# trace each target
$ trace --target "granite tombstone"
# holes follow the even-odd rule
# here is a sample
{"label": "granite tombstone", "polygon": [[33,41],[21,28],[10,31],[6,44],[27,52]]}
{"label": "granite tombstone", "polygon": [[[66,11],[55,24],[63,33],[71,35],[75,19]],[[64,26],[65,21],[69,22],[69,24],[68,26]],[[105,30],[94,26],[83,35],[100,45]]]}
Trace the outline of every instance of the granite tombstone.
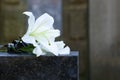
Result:
{"label": "granite tombstone", "polygon": [[79,80],[78,77],[78,52],[71,52],[71,54],[69,55],[51,56],[43,56],[37,57],[33,55],[20,54],[16,54],[2,53],[1,51],[0,56],[0,80]]}

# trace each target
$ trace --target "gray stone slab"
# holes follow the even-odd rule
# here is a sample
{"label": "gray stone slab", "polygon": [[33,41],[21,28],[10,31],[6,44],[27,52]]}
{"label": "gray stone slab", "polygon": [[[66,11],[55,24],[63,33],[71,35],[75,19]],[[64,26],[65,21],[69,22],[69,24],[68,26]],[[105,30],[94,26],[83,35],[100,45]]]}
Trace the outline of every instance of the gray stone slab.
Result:
{"label": "gray stone slab", "polygon": [[29,55],[23,54],[19,55],[19,54],[0,53],[0,80],[79,80],[78,75],[79,70],[78,67],[79,66],[78,63],[78,52],[71,52],[71,54],[69,55],[52,56],[43,56],[37,57],[33,55]]}

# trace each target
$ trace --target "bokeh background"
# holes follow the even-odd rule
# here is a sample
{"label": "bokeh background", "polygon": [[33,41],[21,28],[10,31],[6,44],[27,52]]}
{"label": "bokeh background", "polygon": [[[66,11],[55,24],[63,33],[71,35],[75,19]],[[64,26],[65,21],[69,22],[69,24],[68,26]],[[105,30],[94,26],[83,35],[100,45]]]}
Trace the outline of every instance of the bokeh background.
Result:
{"label": "bokeh background", "polygon": [[0,44],[5,44],[19,38],[23,36],[23,35],[26,31],[27,27],[27,19],[28,17],[22,14],[22,12],[27,11],[32,11],[35,15],[36,18],[46,12],[53,16],[55,20],[55,22],[54,27],[61,30],[61,34],[60,40],[64,40],[66,44],[70,46],[72,51],[79,51],[79,65],[80,73],[79,71],[80,80],[120,80],[120,28],[120,8],[119,10],[120,4],[120,0],[0,0]]}
{"label": "bokeh background", "polygon": [[27,19],[28,17],[22,14],[25,11],[32,11],[34,14],[36,18],[43,14],[47,12],[48,13],[52,16],[53,16],[55,20],[54,27],[61,30],[61,33],[60,40],[64,40],[66,44],[70,46],[72,51],[79,51],[79,61],[80,65],[79,66],[80,70],[79,77],[80,75],[80,80],[87,80],[89,77],[89,64],[88,41],[88,28],[88,1],[86,0],[0,0],[0,44],[5,44],[19,38],[20,36],[21,38],[26,31],[27,27]]}

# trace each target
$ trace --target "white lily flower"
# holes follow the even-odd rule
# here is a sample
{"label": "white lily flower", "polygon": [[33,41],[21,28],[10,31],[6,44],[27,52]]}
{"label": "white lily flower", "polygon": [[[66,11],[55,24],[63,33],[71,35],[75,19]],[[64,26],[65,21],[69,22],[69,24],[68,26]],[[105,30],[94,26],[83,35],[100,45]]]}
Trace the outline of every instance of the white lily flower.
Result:
{"label": "white lily flower", "polygon": [[22,13],[27,15],[28,17],[29,15],[28,24],[28,29],[26,33],[22,38],[22,39],[24,42],[33,44],[35,46],[35,50],[34,48],[33,53],[37,55],[37,56],[42,55],[43,52],[42,51],[40,48],[41,48],[40,45],[45,49],[43,50],[47,50],[46,51],[54,53],[55,55],[59,55],[57,54],[56,54],[58,50],[56,45],[53,44],[55,44],[54,42],[56,37],[60,36],[60,31],[53,28],[54,19],[49,15],[46,13],[41,16],[37,19],[35,21],[35,19],[34,15],[30,12],[26,12]]}
{"label": "white lily flower", "polygon": [[59,36],[60,36],[60,31],[59,30],[55,30],[53,27],[53,25],[54,21],[52,17],[46,13],[41,16],[35,21],[35,18],[31,12],[25,12],[23,13],[29,16],[28,23],[28,29],[25,35],[22,37],[23,41],[25,41],[27,43],[33,43],[31,44],[35,43],[35,39],[36,40],[41,43],[41,41],[42,43],[44,39],[44,42],[48,43],[52,41],[54,41],[55,38]]}
{"label": "white lily flower", "polygon": [[70,53],[70,48],[67,46],[66,48],[64,43],[63,41],[59,41],[55,42],[55,38],[59,36],[60,36],[60,31],[56,29],[53,28],[54,19],[49,15],[46,13],[41,16],[37,19],[35,21],[35,19],[34,15],[30,12],[25,12],[22,14],[27,14],[25,15],[29,16],[28,23],[28,29],[26,33],[22,38],[22,39],[24,42],[33,44],[34,48],[35,47],[33,51],[33,54],[36,54],[37,57],[41,55],[46,55],[48,53],[53,53],[55,55],[61,55],[59,54],[65,55]]}

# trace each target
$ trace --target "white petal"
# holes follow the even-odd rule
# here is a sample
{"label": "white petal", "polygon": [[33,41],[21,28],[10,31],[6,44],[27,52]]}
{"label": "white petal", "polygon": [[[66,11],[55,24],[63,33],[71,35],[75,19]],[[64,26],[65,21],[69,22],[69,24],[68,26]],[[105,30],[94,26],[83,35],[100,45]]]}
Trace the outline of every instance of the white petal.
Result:
{"label": "white petal", "polygon": [[70,54],[70,48],[68,46],[64,48],[60,50],[59,49],[59,54],[62,55],[66,55]]}
{"label": "white petal", "polygon": [[34,38],[35,37],[37,41],[41,43],[41,39],[43,41],[46,41],[48,45],[48,42],[54,42],[56,37],[58,37],[60,35],[60,31],[58,30],[48,30],[46,31],[40,32],[36,32],[36,31],[31,34],[34,34]]}
{"label": "white petal", "polygon": [[42,45],[42,49],[43,49],[47,52],[53,53],[54,55],[58,56],[58,52],[59,54],[57,46],[55,43],[51,43],[51,45],[47,45],[43,43],[40,45]]}
{"label": "white petal", "polygon": [[40,44],[42,47],[42,49],[46,51],[46,52],[50,52],[56,55],[58,55],[58,50],[57,45],[53,42],[49,42],[47,38],[46,40],[46,37],[42,36],[41,37],[37,37],[36,39]]}
{"label": "white petal", "polygon": [[39,30],[40,32],[41,28],[41,27],[50,28],[54,27],[53,26],[54,20],[49,14],[46,13],[44,14],[37,19],[34,26],[35,26],[34,31]]}
{"label": "white petal", "polygon": [[49,42],[47,38],[45,36],[41,35],[42,36],[36,36],[35,38],[38,42],[38,43],[46,45],[50,44],[49,43]]}
{"label": "white petal", "polygon": [[37,46],[36,47],[33,51],[33,55],[34,53],[37,57],[41,55],[45,55],[44,54],[41,49],[39,45]]}
{"label": "white petal", "polygon": [[23,12],[23,14],[24,14],[28,16],[29,16],[28,23],[28,28],[27,32],[31,31],[34,26],[35,20],[35,18],[33,14],[31,13],[33,12]]}
{"label": "white petal", "polygon": [[48,30],[45,35],[50,38],[52,37],[55,38],[59,36],[60,36],[60,30],[56,30],[58,29],[54,30]]}
{"label": "white petal", "polygon": [[29,43],[34,45],[35,47],[37,44],[35,40],[34,37],[26,35],[25,34],[22,38],[22,39],[25,43]]}
{"label": "white petal", "polygon": [[50,28],[46,26],[40,26],[36,28],[33,28],[31,32],[36,35],[40,35],[48,31],[49,29],[50,31]]}
{"label": "white petal", "polygon": [[68,46],[64,48],[65,44],[63,41],[58,41],[56,42],[55,42],[59,50],[59,54],[65,55],[70,54],[70,48]]}
{"label": "white petal", "polygon": [[55,42],[59,49],[63,49],[65,45],[66,44],[62,41],[58,41],[56,42]]}

